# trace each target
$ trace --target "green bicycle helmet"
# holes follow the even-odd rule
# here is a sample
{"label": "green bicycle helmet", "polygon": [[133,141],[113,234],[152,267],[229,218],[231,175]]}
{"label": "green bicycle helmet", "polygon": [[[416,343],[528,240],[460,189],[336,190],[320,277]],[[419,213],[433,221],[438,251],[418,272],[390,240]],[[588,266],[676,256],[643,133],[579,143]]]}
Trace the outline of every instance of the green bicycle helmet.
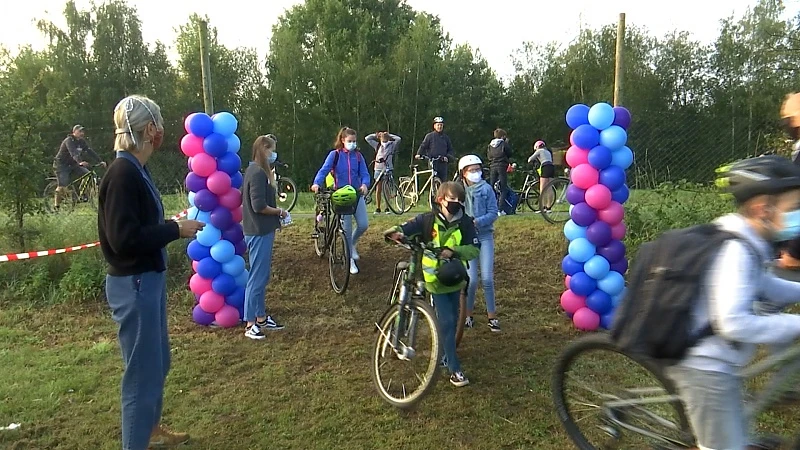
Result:
{"label": "green bicycle helmet", "polygon": [[357,192],[352,186],[348,185],[334,191],[331,196],[331,201],[334,206],[349,206],[353,204],[357,201]]}
{"label": "green bicycle helmet", "polygon": [[794,189],[800,189],[800,168],[788,159],[777,155],[767,155],[739,161],[716,169],[719,177],[715,182],[717,186],[724,189],[733,196],[738,203],[743,203],[752,198],[761,195],[774,195]]}
{"label": "green bicycle helmet", "polygon": [[459,259],[451,259],[441,263],[436,270],[436,276],[438,281],[445,286],[455,286],[462,282],[467,280],[468,275],[464,265]]}

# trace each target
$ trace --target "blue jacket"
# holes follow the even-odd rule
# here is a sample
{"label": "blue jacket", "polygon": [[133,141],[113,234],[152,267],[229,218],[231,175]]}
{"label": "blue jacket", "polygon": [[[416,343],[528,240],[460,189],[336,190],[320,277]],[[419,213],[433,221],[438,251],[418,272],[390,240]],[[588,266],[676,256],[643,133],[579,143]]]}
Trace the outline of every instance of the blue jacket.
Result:
{"label": "blue jacket", "polygon": [[358,150],[350,152],[343,149],[330,151],[322,166],[315,176],[313,184],[320,186],[325,186],[325,178],[332,170],[336,153],[339,152],[339,158],[334,173],[335,185],[336,189],[349,185],[357,189],[362,185],[370,186],[371,178],[369,173],[363,156]]}
{"label": "blue jacket", "polygon": [[498,217],[498,209],[497,200],[494,189],[485,181],[481,181],[480,183],[467,187],[467,213],[475,218],[477,231],[479,238],[487,236],[493,233],[494,229],[494,223]]}

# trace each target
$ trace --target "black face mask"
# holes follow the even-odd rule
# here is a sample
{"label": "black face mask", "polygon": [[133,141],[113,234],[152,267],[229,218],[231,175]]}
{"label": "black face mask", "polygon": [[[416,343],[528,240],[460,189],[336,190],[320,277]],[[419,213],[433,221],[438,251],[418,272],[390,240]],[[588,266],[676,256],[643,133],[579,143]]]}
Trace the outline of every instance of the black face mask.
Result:
{"label": "black face mask", "polygon": [[452,215],[456,214],[460,211],[462,207],[461,203],[457,202],[447,202],[446,210]]}

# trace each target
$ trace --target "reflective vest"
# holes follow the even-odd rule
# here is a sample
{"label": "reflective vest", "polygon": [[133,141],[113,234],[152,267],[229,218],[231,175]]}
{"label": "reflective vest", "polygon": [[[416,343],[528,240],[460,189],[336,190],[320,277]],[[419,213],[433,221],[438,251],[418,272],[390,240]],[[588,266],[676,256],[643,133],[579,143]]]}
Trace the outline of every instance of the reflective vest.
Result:
{"label": "reflective vest", "polygon": [[[454,227],[449,230],[434,220],[431,236],[431,240],[428,245],[429,247],[438,248],[446,247],[452,249],[460,244],[462,239],[461,231],[459,227]],[[422,265],[424,282],[433,283],[437,281],[436,272],[439,264],[439,260],[432,251],[426,250],[423,254],[421,261]]]}

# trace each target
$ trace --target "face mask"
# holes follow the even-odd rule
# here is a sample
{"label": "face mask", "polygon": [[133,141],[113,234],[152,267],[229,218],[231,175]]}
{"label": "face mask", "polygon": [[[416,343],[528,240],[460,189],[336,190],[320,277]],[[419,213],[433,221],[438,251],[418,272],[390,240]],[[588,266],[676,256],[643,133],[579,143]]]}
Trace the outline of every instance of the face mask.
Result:
{"label": "face mask", "polygon": [[461,203],[457,202],[448,201],[447,204],[446,209],[450,215],[455,215],[460,211],[462,207]]}
{"label": "face mask", "polygon": [[277,152],[272,152],[270,155],[268,162],[271,164],[273,164],[277,159]]}
{"label": "face mask", "polygon": [[468,172],[466,176],[466,179],[470,182],[474,184],[477,183],[482,180],[482,174],[478,172]]}
{"label": "face mask", "polygon": [[343,147],[349,151],[352,151],[356,149],[357,147],[357,143],[355,142],[346,142]]}
{"label": "face mask", "polygon": [[776,231],[773,239],[777,242],[781,242],[788,241],[800,236],[800,210],[793,211],[782,213],[783,228]]}

